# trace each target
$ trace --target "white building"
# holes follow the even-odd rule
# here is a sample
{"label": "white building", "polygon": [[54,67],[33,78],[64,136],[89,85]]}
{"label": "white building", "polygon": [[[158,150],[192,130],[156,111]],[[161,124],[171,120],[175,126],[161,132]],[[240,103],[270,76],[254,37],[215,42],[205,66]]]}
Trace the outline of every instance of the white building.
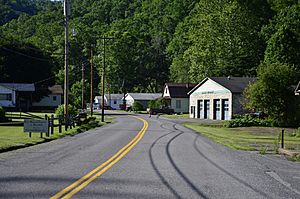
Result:
{"label": "white building", "polygon": [[190,96],[190,118],[210,119],[217,120],[227,120],[231,119],[233,114],[241,114],[246,112],[241,105],[242,93],[243,91],[250,83],[255,81],[255,78],[237,77],[209,77],[206,78],[196,86],[188,93]]}
{"label": "white building", "polygon": [[132,107],[134,102],[137,102],[141,103],[144,109],[148,108],[148,105],[149,101],[157,99],[162,97],[162,93],[127,93],[125,96],[126,104],[126,108]]}
{"label": "white building", "polygon": [[0,83],[0,106],[8,108],[15,108],[24,110],[28,110],[31,108],[32,102],[32,94],[35,90],[35,88],[34,84],[18,83]]}
{"label": "white building", "polygon": [[62,100],[63,90],[61,85],[53,85],[55,86],[48,87],[49,92],[48,96],[44,96],[39,102],[33,102],[32,106],[36,108],[37,109],[46,109],[46,110],[50,109],[54,109],[58,107],[58,106],[62,104]]}
{"label": "white building", "polygon": [[166,99],[169,107],[170,108],[174,110],[174,112],[179,113],[188,113],[189,111],[189,97],[187,93],[191,90],[192,90],[195,85],[196,87],[196,84],[184,83],[166,83],[164,87],[163,96],[164,99]]}
{"label": "white building", "polygon": [[[113,109],[119,110],[120,109],[120,105],[124,104],[122,99],[124,95],[122,94],[105,94],[104,97],[104,104],[105,106],[109,106]],[[100,106],[102,103],[102,97],[100,96],[96,96],[95,99],[95,104]]]}

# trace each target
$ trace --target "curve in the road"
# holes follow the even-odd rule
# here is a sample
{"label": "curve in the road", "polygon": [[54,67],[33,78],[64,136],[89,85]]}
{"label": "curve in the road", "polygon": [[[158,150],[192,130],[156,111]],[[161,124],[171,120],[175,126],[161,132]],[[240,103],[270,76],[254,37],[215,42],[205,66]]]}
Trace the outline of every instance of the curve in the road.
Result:
{"label": "curve in the road", "polygon": [[67,187],[50,198],[53,199],[63,198],[65,199],[70,198],[93,181],[98,177],[101,175],[120,160],[141,140],[145,133],[148,128],[148,122],[140,117],[132,116],[133,117],[140,120],[144,123],[143,127],[139,132],[134,139],[122,148],[115,154],[102,164],[84,176]]}

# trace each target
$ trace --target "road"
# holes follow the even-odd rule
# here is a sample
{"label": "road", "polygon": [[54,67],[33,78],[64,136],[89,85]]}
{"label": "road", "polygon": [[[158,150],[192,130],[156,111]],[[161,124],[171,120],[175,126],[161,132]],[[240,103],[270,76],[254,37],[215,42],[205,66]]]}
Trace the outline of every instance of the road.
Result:
{"label": "road", "polygon": [[199,198],[300,198],[300,164],[288,161],[283,157],[278,155],[261,155],[251,152],[233,150],[215,143],[205,137],[169,120],[153,117],[149,118],[145,115],[138,115],[139,118],[121,114],[117,115],[114,123],[81,134],[10,152],[0,154],[0,198],[87,198]]}

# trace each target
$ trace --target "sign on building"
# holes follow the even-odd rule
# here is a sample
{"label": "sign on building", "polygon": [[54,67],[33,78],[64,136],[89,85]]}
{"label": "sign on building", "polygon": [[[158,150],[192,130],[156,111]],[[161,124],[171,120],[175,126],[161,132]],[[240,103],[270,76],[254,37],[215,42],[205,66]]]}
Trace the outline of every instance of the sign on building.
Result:
{"label": "sign on building", "polygon": [[24,122],[24,132],[39,132],[37,133],[44,132],[48,132],[48,121],[46,120],[37,120],[25,119]]}

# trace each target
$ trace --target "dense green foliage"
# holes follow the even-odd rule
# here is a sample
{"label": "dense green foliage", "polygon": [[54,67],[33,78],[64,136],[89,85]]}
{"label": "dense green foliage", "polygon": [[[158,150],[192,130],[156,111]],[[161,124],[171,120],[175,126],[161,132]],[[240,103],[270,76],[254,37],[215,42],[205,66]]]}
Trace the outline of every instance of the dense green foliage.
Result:
{"label": "dense green foliage", "polygon": [[136,101],[135,101],[132,106],[132,110],[135,111],[143,111],[144,110],[143,106],[140,102]]}
{"label": "dense green foliage", "polygon": [[[77,109],[73,106],[69,104],[68,107],[69,115],[74,116],[76,116],[78,113]],[[55,115],[58,116],[63,116],[64,114],[64,105],[60,105],[55,111]]]}
{"label": "dense green foliage", "polygon": [[262,64],[259,68],[258,73],[258,77],[256,82],[248,87],[245,91],[246,102],[245,103],[248,108],[261,111],[265,113],[272,119],[280,125],[297,125],[300,118],[300,99],[294,95],[294,88],[290,87],[297,84],[297,77],[299,72],[293,67],[286,64],[280,64]]}
{"label": "dense green foliage", "polygon": [[[300,4],[298,0],[147,0],[72,0],[72,9],[70,21],[70,58],[69,62],[70,102],[78,108],[81,106],[80,84],[81,78],[81,65],[85,65],[85,79],[90,82],[89,74],[90,70],[91,49],[93,49],[93,58],[96,69],[94,80],[95,85],[99,84],[103,71],[105,61],[106,81],[106,89],[112,93],[127,92],[160,92],[165,82],[171,81],[178,82],[198,82],[207,76],[256,76],[258,72],[261,79],[264,68],[273,65],[275,70],[282,65],[294,66],[295,70],[300,70],[300,25]],[[28,1],[22,0],[2,0],[0,9],[1,13],[0,30],[0,81],[29,82],[38,82],[42,87],[54,83],[63,84],[64,74],[64,35],[62,2],[46,0],[41,1],[35,0]],[[286,89],[300,79],[300,74],[287,73],[292,76],[284,75],[290,85],[284,85]],[[255,100],[249,95],[259,96],[259,89],[253,89],[248,94],[248,100]],[[270,109],[283,103],[264,103],[263,109]],[[254,103],[250,102],[249,108],[254,109]],[[71,35],[73,27],[76,31],[76,35]],[[103,37],[113,38],[103,42]],[[268,113],[275,116],[275,112],[268,110]],[[84,96],[89,102],[89,96]],[[280,79],[281,75],[274,75]],[[86,84],[86,91],[90,86]],[[266,86],[271,86],[269,81]]]}
{"label": "dense green foliage", "polygon": [[163,98],[159,98],[159,99],[149,101],[148,106],[150,109],[159,108],[167,107],[168,105],[167,100]]}
{"label": "dense green foliage", "polygon": [[236,116],[235,117],[235,118],[231,120],[226,121],[224,125],[224,126],[229,128],[240,127],[258,126],[268,127],[275,126],[276,126],[276,124],[273,120],[269,119],[255,117],[248,114],[244,114],[246,115]]}

